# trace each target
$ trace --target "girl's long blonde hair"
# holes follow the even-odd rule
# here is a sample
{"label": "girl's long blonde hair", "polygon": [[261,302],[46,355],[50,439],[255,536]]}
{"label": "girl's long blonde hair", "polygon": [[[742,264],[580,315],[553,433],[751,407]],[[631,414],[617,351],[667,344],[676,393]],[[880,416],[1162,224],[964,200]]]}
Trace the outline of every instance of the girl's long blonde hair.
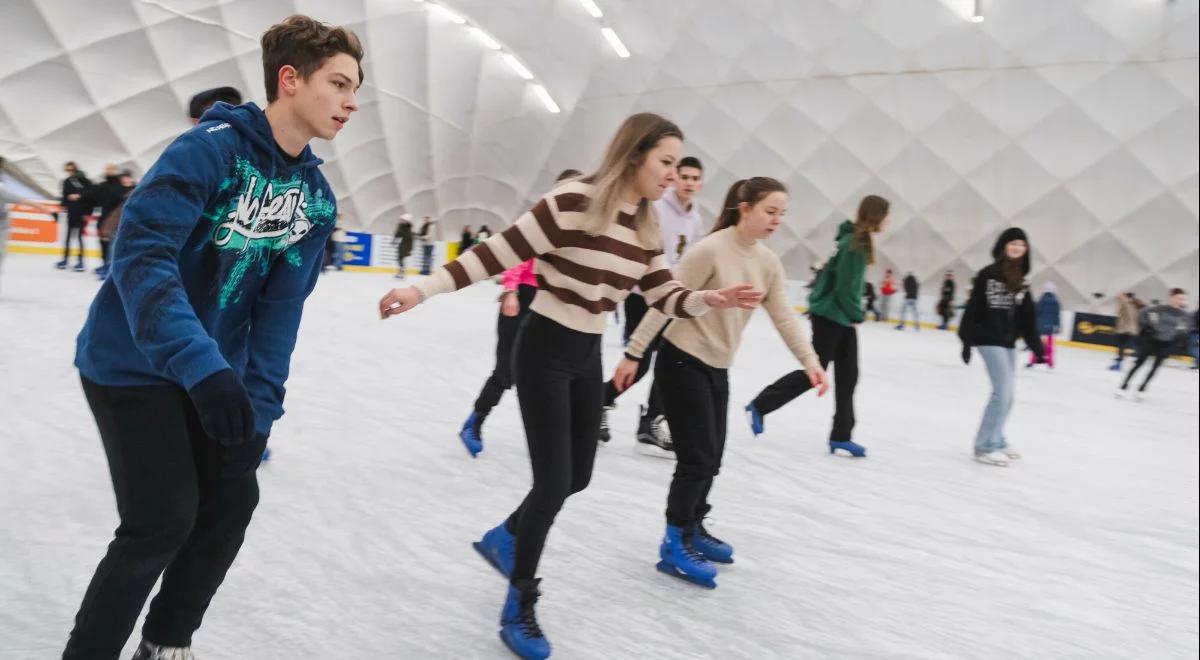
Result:
{"label": "girl's long blonde hair", "polygon": [[[644,162],[649,152],[665,137],[675,137],[683,141],[683,133],[676,124],[656,114],[650,113],[638,113],[627,118],[621,125],[612,139],[598,168],[580,180],[593,186],[592,198],[587,212],[588,218],[584,228],[589,235],[603,234],[616,220],[626,190],[632,183],[637,170]],[[648,246],[661,247],[657,217],[650,203],[644,197],[638,204],[635,216],[635,226],[640,239]]]}

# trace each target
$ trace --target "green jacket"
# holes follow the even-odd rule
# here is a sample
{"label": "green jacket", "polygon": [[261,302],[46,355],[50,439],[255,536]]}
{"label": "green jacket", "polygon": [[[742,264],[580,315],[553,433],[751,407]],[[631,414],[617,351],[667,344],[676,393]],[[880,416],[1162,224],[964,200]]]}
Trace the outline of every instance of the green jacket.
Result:
{"label": "green jacket", "polygon": [[840,225],[837,241],[837,250],[820,272],[809,296],[809,312],[845,326],[862,322],[864,318],[862,299],[865,281],[866,255],[854,245],[853,223],[847,219]]}

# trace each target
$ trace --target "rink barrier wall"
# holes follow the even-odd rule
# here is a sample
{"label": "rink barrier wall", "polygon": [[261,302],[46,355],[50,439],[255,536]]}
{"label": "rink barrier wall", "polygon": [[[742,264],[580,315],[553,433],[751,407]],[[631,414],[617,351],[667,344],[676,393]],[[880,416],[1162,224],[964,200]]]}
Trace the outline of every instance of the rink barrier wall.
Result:
{"label": "rink barrier wall", "polygon": [[[13,232],[7,247],[8,252],[62,257],[62,247],[60,243],[59,223],[46,214],[24,209],[15,204],[10,217],[13,221]],[[347,272],[382,274],[397,274],[398,268],[393,265],[396,261],[397,248],[391,236],[348,231],[343,246],[346,256],[343,268]],[[100,259],[99,241],[95,231],[95,217],[88,216],[84,230],[84,257]],[[442,241],[435,244],[433,263],[437,267],[457,257],[459,243]],[[1059,338],[1055,345],[1111,353],[1115,349],[1108,345]],[[406,275],[419,275],[420,243],[414,245],[413,254],[406,259]],[[804,282],[788,281],[789,294],[794,300],[804,296]],[[1060,327],[1075,329],[1075,312],[1065,311]],[[937,331],[937,323],[923,321],[918,324],[923,329]],[[799,313],[807,313],[807,306],[797,305],[793,308]],[[896,323],[900,319],[888,318],[877,323]],[[947,332],[957,332],[957,325],[951,324]],[[1190,360],[1190,356],[1179,355],[1175,359]],[[72,248],[72,256],[78,255],[78,248]]]}

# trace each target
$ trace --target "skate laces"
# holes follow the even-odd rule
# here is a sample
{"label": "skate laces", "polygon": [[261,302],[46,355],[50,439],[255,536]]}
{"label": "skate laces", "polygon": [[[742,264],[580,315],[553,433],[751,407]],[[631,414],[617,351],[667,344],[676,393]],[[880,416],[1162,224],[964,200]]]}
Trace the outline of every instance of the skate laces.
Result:
{"label": "skate laces", "polygon": [[523,594],[518,612],[513,623],[518,625],[524,637],[533,638],[540,638],[544,636],[536,619],[534,608],[538,595],[535,593],[530,596]]}
{"label": "skate laces", "polygon": [[693,535],[686,535],[681,538],[681,545],[682,551],[686,559],[697,562],[706,562],[709,560],[701,552],[694,547],[693,542]]}
{"label": "skate laces", "polygon": [[704,527],[704,522],[697,523],[696,529],[697,535],[703,540],[716,545],[726,545],[723,541],[713,535]]}

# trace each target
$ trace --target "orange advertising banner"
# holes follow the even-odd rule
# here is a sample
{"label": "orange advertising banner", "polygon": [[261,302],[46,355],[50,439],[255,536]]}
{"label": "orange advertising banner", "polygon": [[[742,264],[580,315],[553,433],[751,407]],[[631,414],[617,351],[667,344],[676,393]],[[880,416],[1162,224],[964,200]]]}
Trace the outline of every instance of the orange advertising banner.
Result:
{"label": "orange advertising banner", "polygon": [[[46,213],[40,208],[26,204],[18,203],[12,205],[10,209],[11,229],[10,240],[40,243],[56,243],[58,239],[58,220],[56,216]],[[61,210],[58,204],[51,202],[45,202],[42,206]]]}

